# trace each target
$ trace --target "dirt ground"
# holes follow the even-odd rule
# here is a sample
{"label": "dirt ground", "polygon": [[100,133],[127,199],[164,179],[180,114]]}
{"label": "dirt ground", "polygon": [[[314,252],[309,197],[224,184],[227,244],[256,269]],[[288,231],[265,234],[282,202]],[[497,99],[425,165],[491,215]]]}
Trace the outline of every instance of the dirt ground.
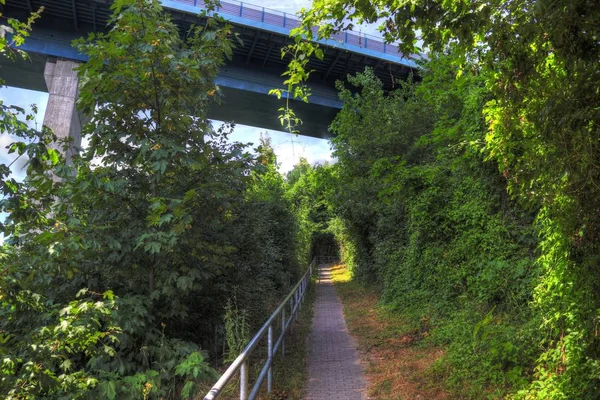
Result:
{"label": "dirt ground", "polygon": [[451,399],[451,397],[441,386],[440,380],[428,372],[433,363],[443,355],[443,350],[421,345],[420,340],[427,335],[428,331],[410,331],[398,316],[378,304],[378,298],[374,290],[365,288],[350,280],[350,273],[342,266],[336,266],[332,272],[336,290],[344,305],[344,313],[349,330],[358,342],[359,351],[367,373],[369,399],[396,400],[434,400]]}

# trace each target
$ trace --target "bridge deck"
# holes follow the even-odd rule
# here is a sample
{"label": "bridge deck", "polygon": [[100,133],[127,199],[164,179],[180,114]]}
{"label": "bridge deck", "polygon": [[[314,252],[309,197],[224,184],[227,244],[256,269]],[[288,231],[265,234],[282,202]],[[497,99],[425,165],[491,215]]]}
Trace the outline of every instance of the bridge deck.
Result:
{"label": "bridge deck", "polygon": [[364,376],[363,368],[360,364],[356,343],[349,333],[346,325],[340,300],[336,294],[331,279],[331,267],[321,265],[319,270],[320,278],[317,283],[314,320],[309,344],[308,365],[308,371],[309,379],[307,384],[305,400],[366,400],[366,382]]}
{"label": "bridge deck", "polygon": [[[224,105],[209,109],[209,118],[229,121],[267,129],[282,130],[278,110],[283,103],[267,93],[274,88],[282,88],[282,73],[286,71],[289,60],[281,57],[282,47],[293,42],[289,35],[290,29],[299,25],[298,20],[284,13],[234,0],[223,0],[218,13],[231,22],[242,44],[235,47],[232,57],[222,69],[215,80],[225,95]],[[293,100],[291,104],[297,116],[302,119],[301,134],[321,138],[331,137],[328,127],[341,107],[335,82],[370,67],[381,81],[385,90],[391,90],[397,86],[397,81],[406,79],[409,75],[417,72],[415,61],[399,53],[396,46],[385,44],[380,39],[355,32],[344,32],[322,42],[324,56],[322,60],[312,57],[306,68],[312,72],[307,82],[312,92],[309,104]],[[109,6],[114,0],[5,0],[3,16],[26,20],[31,11],[44,7],[42,18],[36,21],[31,35],[21,49],[33,55],[31,62],[7,65],[1,65],[3,78],[8,85],[42,91],[47,89],[42,75],[47,56],[83,62],[88,58],[70,45],[72,41],[89,33],[107,31],[111,13]],[[191,25],[204,22],[199,16],[204,0],[160,0],[182,33],[186,33]]]}

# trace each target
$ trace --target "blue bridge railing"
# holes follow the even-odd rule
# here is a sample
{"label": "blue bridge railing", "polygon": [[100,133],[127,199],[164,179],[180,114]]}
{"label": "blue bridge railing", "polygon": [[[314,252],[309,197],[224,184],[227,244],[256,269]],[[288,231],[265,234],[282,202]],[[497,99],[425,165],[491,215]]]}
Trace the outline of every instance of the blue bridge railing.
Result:
{"label": "blue bridge railing", "polygon": [[[300,26],[300,21],[296,18],[294,14],[290,14],[276,10],[239,1],[231,0],[226,1],[221,1],[221,6],[216,9],[220,14],[239,17],[254,21],[263,23],[290,30]],[[345,31],[334,35],[330,38],[335,41],[380,53],[398,56],[402,56],[397,46],[390,44],[384,43],[382,39],[376,36],[349,31]],[[197,7],[204,7],[204,0],[171,0],[171,1]]]}

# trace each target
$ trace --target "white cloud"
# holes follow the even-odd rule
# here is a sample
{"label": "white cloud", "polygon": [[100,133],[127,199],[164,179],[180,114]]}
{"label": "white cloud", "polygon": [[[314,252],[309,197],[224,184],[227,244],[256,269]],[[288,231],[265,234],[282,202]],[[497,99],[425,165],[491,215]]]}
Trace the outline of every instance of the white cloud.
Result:
{"label": "white cloud", "polygon": [[[39,108],[34,120],[27,124],[32,127],[41,127],[48,99],[48,93],[34,91],[10,87],[0,87],[0,98],[5,105],[14,105],[23,108],[29,113],[31,112],[31,105],[35,104]],[[0,132],[0,163],[10,165],[17,157],[16,153],[8,154],[7,147],[19,138],[7,132]],[[27,157],[23,155],[11,166],[15,179],[22,180],[25,175],[24,166],[27,161]]]}
{"label": "white cloud", "polygon": [[[38,113],[34,121],[30,121],[29,126],[41,126],[42,124],[48,98],[48,94],[46,93],[9,87],[0,87],[0,100],[6,105],[15,105],[29,111],[32,104],[36,104],[39,108]],[[8,150],[6,147],[15,141],[17,137],[6,132],[0,132],[0,164],[10,165],[17,157],[16,153],[8,154]],[[25,175],[23,168],[27,160],[25,155],[17,160],[11,167],[14,178],[20,181],[24,179]],[[7,213],[0,213],[0,221],[2,221],[7,217]],[[0,233],[0,244],[3,244],[3,235]]]}
{"label": "white cloud", "polygon": [[[302,8],[310,9],[312,4],[312,0],[253,0],[246,3],[250,5],[260,6],[271,9],[291,14],[295,14]],[[355,26],[354,31],[363,33],[379,37],[381,37],[381,35],[377,28],[380,23],[370,24],[362,24],[358,25],[354,20]]]}

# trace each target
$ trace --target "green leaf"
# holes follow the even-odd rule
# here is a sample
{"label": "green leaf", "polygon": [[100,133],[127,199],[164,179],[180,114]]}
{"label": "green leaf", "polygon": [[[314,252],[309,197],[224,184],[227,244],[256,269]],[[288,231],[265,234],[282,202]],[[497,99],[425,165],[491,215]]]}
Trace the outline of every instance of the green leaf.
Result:
{"label": "green leaf", "polygon": [[114,381],[104,381],[99,385],[100,391],[103,397],[110,400],[114,400],[116,397],[116,382]]}

